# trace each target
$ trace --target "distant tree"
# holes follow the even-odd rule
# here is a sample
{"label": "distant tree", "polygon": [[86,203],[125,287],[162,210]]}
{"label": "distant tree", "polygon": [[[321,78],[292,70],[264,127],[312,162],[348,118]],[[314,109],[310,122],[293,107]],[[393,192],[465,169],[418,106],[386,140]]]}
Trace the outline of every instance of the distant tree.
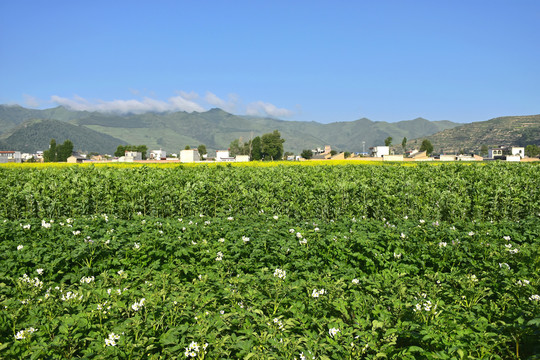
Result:
{"label": "distant tree", "polygon": [[433,146],[429,140],[428,139],[424,139],[421,144],[420,148],[420,152],[425,151],[426,151],[426,154],[429,155],[433,152]]}
{"label": "distant tree", "polygon": [[67,161],[67,158],[71,156],[73,151],[73,143],[69,139],[64,141],[64,143],[58,146],[55,139],[51,139],[50,145],[48,150],[44,151],[43,157],[45,162],[63,162]]}
{"label": "distant tree", "polygon": [[204,144],[200,144],[202,145],[199,145],[197,149],[201,159],[202,159],[203,155],[207,154],[207,150],[205,145]]}
{"label": "distant tree", "polygon": [[56,162],[56,154],[57,150],[56,149],[56,141],[55,139],[51,139],[50,143],[49,148],[48,150],[44,151],[43,156],[44,162]]}
{"label": "distant tree", "polygon": [[527,145],[525,149],[525,155],[529,157],[535,157],[539,155],[540,153],[540,147],[536,145]]}
{"label": "distant tree", "polygon": [[240,139],[236,139],[232,141],[229,146],[229,150],[230,156],[235,157],[233,156],[240,155],[244,155],[243,152],[243,147],[241,144]]}
{"label": "distant tree", "polygon": [[404,137],[401,144],[403,149],[403,153],[407,152],[406,151],[407,139],[408,138]]}
{"label": "distant tree", "polygon": [[283,155],[283,160],[288,160],[286,159],[290,156],[292,156],[295,154],[291,152],[285,152]]}
{"label": "distant tree", "polygon": [[186,145],[184,149],[185,150],[190,150],[191,149],[190,145]]}
{"label": "distant tree", "polygon": [[337,151],[335,150],[331,150],[330,153],[331,156],[335,156],[337,153]]}
{"label": "distant tree", "polygon": [[385,140],[385,146],[391,146],[393,138],[391,137],[387,137]]}
{"label": "distant tree", "polygon": [[305,159],[311,159],[313,156],[313,154],[312,150],[308,149],[304,149],[301,153],[300,156]]}
{"label": "distant tree", "polygon": [[488,155],[488,149],[487,145],[482,145],[480,151],[480,155],[484,157]]}
{"label": "distant tree", "polygon": [[251,160],[261,160],[262,158],[262,143],[261,138],[258,136],[251,141],[251,155],[250,153]]}
{"label": "distant tree", "polygon": [[122,145],[118,145],[118,146],[115,152],[114,151],[114,156],[118,157],[125,156],[126,146]]}
{"label": "distant tree", "polygon": [[261,150],[264,160],[276,160],[281,159],[283,152],[283,144],[285,140],[281,139],[281,135],[278,130],[274,130],[274,132],[265,134],[264,133],[261,139]]}
{"label": "distant tree", "polygon": [[351,153],[347,151],[345,151],[344,154],[344,158],[346,159],[350,157],[351,155]]}
{"label": "distant tree", "polygon": [[57,147],[57,150],[56,161],[61,162],[66,162],[68,157],[72,156],[73,150],[73,144],[69,139],[64,141],[64,143]]}

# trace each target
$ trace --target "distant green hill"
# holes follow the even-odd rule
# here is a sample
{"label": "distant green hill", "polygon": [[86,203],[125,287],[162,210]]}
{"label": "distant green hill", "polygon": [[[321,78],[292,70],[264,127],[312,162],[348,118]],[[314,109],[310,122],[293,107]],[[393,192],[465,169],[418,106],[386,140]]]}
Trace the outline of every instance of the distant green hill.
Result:
{"label": "distant green hill", "polygon": [[29,109],[16,105],[0,105],[0,134],[4,133],[26,121],[33,119],[51,119],[63,121],[71,121],[83,117],[87,117],[89,113],[85,111],[72,111],[60,106],[53,108],[42,110]]}
{"label": "distant green hill", "polygon": [[354,121],[325,124],[314,122],[286,121],[277,119],[234,115],[219,109],[213,109],[200,113],[196,112],[152,113],[123,115],[93,112],[70,111],[62,107],[43,110],[33,110],[15,106],[0,106],[0,123],[6,130],[14,127],[31,118],[54,119],[106,134],[130,144],[146,144],[149,149],[161,148],[169,152],[177,152],[187,145],[194,146],[205,144],[208,150],[227,149],[232,140],[242,137],[244,141],[274,130],[279,130],[286,141],[284,145],[285,150],[298,154],[304,149],[311,149],[330,144],[334,150],[359,152],[372,146],[382,145],[387,137],[392,136],[395,143],[401,143],[402,137],[413,138],[430,135],[442,130],[461,125],[448,121],[429,121],[421,118],[393,123],[375,122],[365,118]]}
{"label": "distant green hill", "polygon": [[[479,155],[481,146],[485,145],[489,148],[502,146],[513,146],[540,145],[540,115],[531,115],[529,116],[512,116],[500,117],[485,121],[467,124],[442,131],[426,137],[431,141],[435,152],[455,153],[461,149],[467,152],[473,152]],[[410,146],[416,143],[419,148],[422,138],[409,142]]]}
{"label": "distant green hill", "polygon": [[67,139],[71,140],[74,145],[74,150],[112,154],[118,145],[126,143],[122,140],[95,131],[82,126],[73,125],[68,123],[56,120],[30,120],[23,123],[17,127],[0,136],[0,150],[14,150],[32,153],[39,150],[46,150],[49,146],[50,141],[53,137],[59,145]]}

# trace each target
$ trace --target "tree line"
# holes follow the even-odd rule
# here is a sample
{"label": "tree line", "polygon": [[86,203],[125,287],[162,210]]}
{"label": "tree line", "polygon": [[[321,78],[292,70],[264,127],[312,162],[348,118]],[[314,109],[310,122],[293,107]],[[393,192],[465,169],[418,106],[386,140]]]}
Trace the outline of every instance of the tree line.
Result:
{"label": "tree line", "polygon": [[64,141],[61,145],[57,145],[55,139],[51,139],[50,144],[48,150],[44,151],[43,156],[43,162],[66,162],[68,157],[72,156],[73,150],[73,143],[69,139]]}
{"label": "tree line", "polygon": [[243,155],[249,155],[251,160],[281,160],[284,154],[283,147],[285,140],[281,138],[281,133],[277,130],[275,130],[271,133],[267,133],[256,137],[246,142],[243,142],[242,138],[236,139],[231,142],[229,148],[230,156]]}

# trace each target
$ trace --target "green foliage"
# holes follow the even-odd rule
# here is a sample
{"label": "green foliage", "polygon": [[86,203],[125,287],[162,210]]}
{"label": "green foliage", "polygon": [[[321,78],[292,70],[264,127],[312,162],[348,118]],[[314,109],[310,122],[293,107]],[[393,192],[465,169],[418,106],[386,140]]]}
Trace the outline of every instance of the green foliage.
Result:
{"label": "green foliage", "polygon": [[251,149],[251,160],[255,160],[256,161],[261,160],[263,156],[262,151],[262,142],[261,138],[258,136],[252,140],[250,147]]}
{"label": "green foliage", "polygon": [[262,138],[258,136],[251,140],[242,144],[241,139],[236,139],[231,142],[229,146],[229,149],[231,156],[242,155],[250,155],[251,160],[281,160],[284,154],[283,149],[283,144],[285,140],[281,138],[280,133],[276,130],[272,133],[263,134]]}
{"label": "green foliage", "polygon": [[56,140],[51,138],[49,146],[49,149],[44,151],[43,156],[44,162],[56,162],[57,160]]}
{"label": "green foliage", "polygon": [[322,359],[513,359],[531,359],[539,353],[540,233],[540,165],[493,163],[476,165],[450,164],[407,166],[298,166],[248,167],[206,166],[166,168],[156,167],[0,167],[0,337],[1,359],[41,358],[46,359],[90,358],[99,359],[183,359],[190,344],[200,359],[292,359],[307,356]]}
{"label": "green foliage", "polygon": [[312,158],[313,157],[313,153],[312,150],[308,149],[304,149],[301,153],[301,157],[308,160]]}
{"label": "green foliage", "polygon": [[350,157],[351,153],[347,151],[345,151],[344,154],[344,158],[346,159]]}
{"label": "green foliage", "polygon": [[540,146],[530,144],[526,146],[525,151],[525,155],[529,157],[538,157],[536,156],[540,155]]}
{"label": "green foliage", "polygon": [[484,157],[488,155],[488,153],[489,149],[488,149],[487,145],[482,145],[480,149],[480,155]]}
{"label": "green foliage", "polygon": [[73,150],[73,144],[69,139],[65,141],[64,142],[64,143],[58,147],[57,152],[57,161],[62,162],[66,162],[68,157],[72,156]]}
{"label": "green foliage", "polygon": [[245,147],[244,145],[240,145],[240,139],[234,139],[229,145],[229,150],[230,156],[234,157],[238,155],[248,155],[249,153],[249,149],[247,153],[245,153]]}
{"label": "green foliage", "polygon": [[429,156],[433,151],[433,146],[431,143],[428,139],[424,139],[422,142],[419,152],[425,151]]}
{"label": "green foliage", "polygon": [[207,150],[205,145],[204,144],[200,144],[202,145],[199,145],[197,149],[200,157],[202,160],[203,155],[207,154]]}
{"label": "green foliage", "polygon": [[271,133],[263,134],[261,141],[261,154],[263,160],[281,160],[283,153],[283,144],[285,140],[281,138],[281,135],[278,130],[275,130]]}
{"label": "green foliage", "polygon": [[0,233],[0,345],[3,359],[38,358],[50,359],[87,358],[135,359],[186,358],[184,349],[197,342],[199,359],[299,359],[300,353],[321,359],[428,359],[455,358],[484,359],[533,358],[539,351],[540,322],[538,308],[539,273],[540,229],[538,217],[514,221],[474,221],[432,222],[400,218],[393,222],[349,216],[331,222],[315,218],[296,220],[269,211],[252,216],[236,216],[232,211],[215,217],[205,214],[181,218],[134,215],[131,220],[121,220],[112,213],[72,218],[1,220]]}
{"label": "green foliage", "polygon": [[335,150],[331,150],[330,153],[331,156],[335,156],[337,153],[337,151]]}
{"label": "green foliage", "polygon": [[[137,212],[157,217],[182,217],[203,214],[217,215],[232,208],[239,214],[253,216],[263,210],[300,220],[316,216],[326,220],[357,216],[380,219],[399,219],[406,215],[417,219],[447,221],[473,219],[484,221],[505,219],[518,220],[540,212],[540,166],[527,163],[510,164],[506,163],[472,164],[449,163],[435,166],[420,164],[412,167],[398,164],[375,166],[336,165],[332,166],[291,166],[234,168],[204,166],[164,168],[154,167],[116,168],[102,167],[80,167],[32,169],[0,167],[0,177],[5,180],[0,183],[0,217],[13,218],[50,218],[99,215],[105,212],[129,219]],[[45,178],[57,179],[53,185],[41,179]]]}
{"label": "green foliage", "polygon": [[384,142],[385,142],[385,146],[391,146],[393,138],[389,136],[389,137],[386,138]]}
{"label": "green foliage", "polygon": [[45,162],[66,162],[68,157],[72,156],[73,150],[73,143],[69,139],[63,142],[61,145],[57,146],[55,139],[51,139],[50,145],[48,150],[44,151],[43,157]]}
{"label": "green foliage", "polygon": [[403,149],[403,153],[405,153],[407,151],[406,148],[407,143],[407,139],[408,138],[404,137],[401,144]]}

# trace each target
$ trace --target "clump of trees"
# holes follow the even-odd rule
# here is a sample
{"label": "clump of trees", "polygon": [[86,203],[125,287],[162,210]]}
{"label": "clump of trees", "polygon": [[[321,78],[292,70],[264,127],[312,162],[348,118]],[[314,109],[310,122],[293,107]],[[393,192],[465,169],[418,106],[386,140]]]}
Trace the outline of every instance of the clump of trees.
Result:
{"label": "clump of trees", "polygon": [[301,157],[308,160],[312,158],[313,157],[313,153],[312,150],[308,149],[304,149],[301,153]]}
{"label": "clump of trees", "polygon": [[525,155],[529,157],[535,157],[539,155],[540,155],[540,147],[536,145],[532,144],[533,145],[527,145],[525,149]]}
{"label": "clump of trees", "polygon": [[119,145],[116,150],[114,154],[115,156],[119,157],[124,156],[126,151],[132,151],[141,152],[142,156],[143,161],[147,158],[147,153],[148,149],[146,145]]}
{"label": "clump of trees", "polygon": [[229,148],[230,156],[243,155],[249,155],[251,160],[280,160],[283,156],[283,144],[285,140],[281,138],[281,133],[277,130],[272,131],[274,132],[264,134],[260,137],[258,136],[248,141],[243,143],[241,138],[233,140],[230,144]]}
{"label": "clump of trees", "polygon": [[48,150],[44,151],[43,156],[44,162],[66,162],[68,157],[72,156],[73,150],[73,143],[69,139],[64,141],[61,145],[57,145],[55,139],[51,139],[50,145]]}
{"label": "clump of trees", "polygon": [[432,144],[428,139],[424,139],[422,142],[421,146],[419,151],[422,152],[422,151],[426,151],[426,154],[429,155],[433,152],[433,148],[434,149]]}
{"label": "clump of trees", "polygon": [[197,149],[200,157],[202,160],[203,156],[203,155],[207,154],[207,150],[205,145],[204,144],[200,144],[202,145],[199,145]]}

